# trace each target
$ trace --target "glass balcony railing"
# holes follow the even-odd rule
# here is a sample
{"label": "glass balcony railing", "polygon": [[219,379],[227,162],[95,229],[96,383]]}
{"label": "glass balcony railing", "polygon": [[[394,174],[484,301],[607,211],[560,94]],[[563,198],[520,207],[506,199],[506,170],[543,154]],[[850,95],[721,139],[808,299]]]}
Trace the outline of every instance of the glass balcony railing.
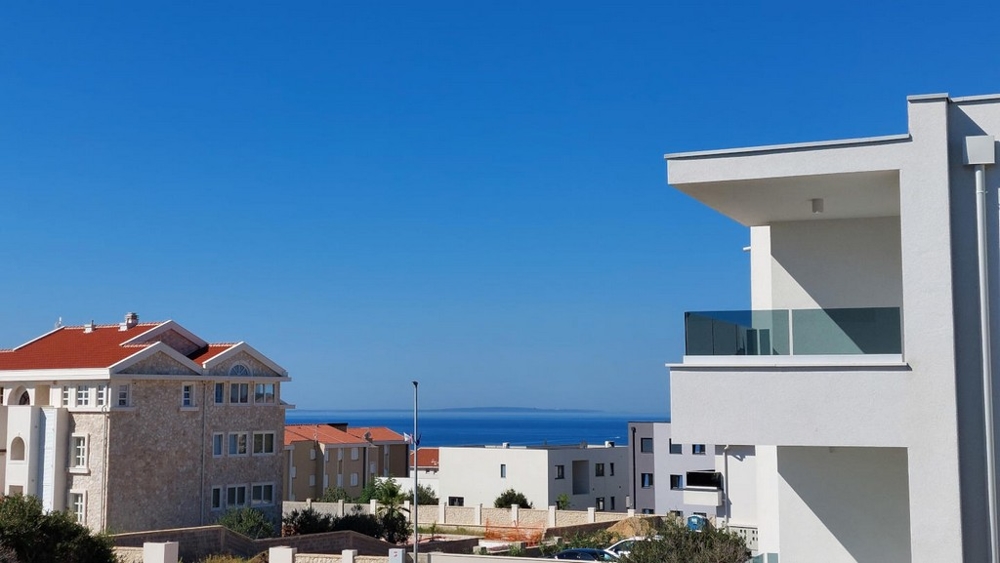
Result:
{"label": "glass balcony railing", "polygon": [[799,309],[692,312],[685,313],[686,356],[740,355],[832,355],[855,354],[901,354],[902,345],[900,307],[877,307],[873,308]]}

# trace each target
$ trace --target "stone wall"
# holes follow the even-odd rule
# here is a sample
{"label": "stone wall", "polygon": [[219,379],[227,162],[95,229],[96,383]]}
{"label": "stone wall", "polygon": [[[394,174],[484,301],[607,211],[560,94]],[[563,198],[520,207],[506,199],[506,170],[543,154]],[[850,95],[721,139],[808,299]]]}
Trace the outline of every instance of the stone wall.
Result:
{"label": "stone wall", "polygon": [[[69,430],[65,446],[67,453],[67,460],[69,467],[66,480],[66,490],[70,492],[82,491],[86,494],[85,507],[85,524],[92,529],[99,531],[104,529],[105,469],[107,437],[106,427],[107,413],[74,412],[69,415]],[[76,453],[73,449],[73,435],[82,435],[87,437],[87,466],[85,470],[74,468]],[[67,504],[66,508],[73,512],[73,507]],[[61,500],[68,503],[68,499]]]}

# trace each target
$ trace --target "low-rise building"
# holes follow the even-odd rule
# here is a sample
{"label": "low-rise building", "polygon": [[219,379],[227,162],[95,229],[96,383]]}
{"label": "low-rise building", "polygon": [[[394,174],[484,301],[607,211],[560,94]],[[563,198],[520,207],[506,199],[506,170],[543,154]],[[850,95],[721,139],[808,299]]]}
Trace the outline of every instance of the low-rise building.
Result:
{"label": "low-rise building", "polygon": [[285,456],[284,471],[286,487],[285,500],[303,500],[320,498],[327,488],[342,488],[349,497],[358,497],[369,481],[375,477],[403,477],[408,475],[407,456],[407,442],[403,436],[385,427],[363,427],[351,428],[345,423],[290,425],[285,426]]}
{"label": "low-rise building", "polygon": [[61,326],[11,350],[0,350],[0,384],[3,392],[0,413],[0,491],[38,496],[46,510],[70,510],[80,522],[95,530],[133,531],[202,525],[214,522],[226,508],[252,506],[276,516],[282,493],[280,448],[286,404],[280,400],[280,384],[290,381],[285,370],[246,343],[211,344],[173,321],[140,323],[132,312],[118,325]]}
{"label": "low-rise building", "polygon": [[[439,458],[439,448],[433,448],[427,447],[418,449],[416,470],[417,468],[418,485],[427,487],[436,494],[439,492],[438,475],[440,467]],[[411,450],[410,457],[410,466],[412,467],[413,454]]]}
{"label": "low-rise building", "polygon": [[604,445],[542,446],[513,446],[506,444],[495,446],[439,447],[438,489],[441,500],[452,506],[479,505],[492,506],[496,498],[505,490],[513,489],[524,494],[535,507],[556,506],[561,496],[569,501],[566,508],[581,509],[593,507],[600,511],[625,511],[628,492],[628,448],[607,441]]}

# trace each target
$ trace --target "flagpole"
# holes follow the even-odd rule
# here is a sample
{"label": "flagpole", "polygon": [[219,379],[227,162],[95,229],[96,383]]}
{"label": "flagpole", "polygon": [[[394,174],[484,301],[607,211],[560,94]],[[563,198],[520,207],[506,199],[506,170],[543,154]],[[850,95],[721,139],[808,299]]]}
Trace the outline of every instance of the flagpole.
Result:
{"label": "flagpole", "polygon": [[418,515],[418,476],[417,472],[418,436],[418,381],[412,381],[414,392],[414,404],[413,435],[411,439],[413,447],[413,508],[414,541],[412,553],[413,557],[413,563],[418,563],[419,524]]}

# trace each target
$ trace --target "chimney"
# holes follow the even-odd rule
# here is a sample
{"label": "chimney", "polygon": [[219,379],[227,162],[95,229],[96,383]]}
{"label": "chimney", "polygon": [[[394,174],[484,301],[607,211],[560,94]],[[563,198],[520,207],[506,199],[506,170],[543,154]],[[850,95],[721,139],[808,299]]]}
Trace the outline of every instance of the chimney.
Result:
{"label": "chimney", "polygon": [[93,320],[91,320],[89,324],[85,324],[84,327],[84,333],[90,333],[94,331],[95,329],[95,325]]}
{"label": "chimney", "polygon": [[119,324],[119,331],[125,331],[132,328],[136,326],[138,322],[138,315],[133,312],[128,312],[125,316],[125,322]]}

